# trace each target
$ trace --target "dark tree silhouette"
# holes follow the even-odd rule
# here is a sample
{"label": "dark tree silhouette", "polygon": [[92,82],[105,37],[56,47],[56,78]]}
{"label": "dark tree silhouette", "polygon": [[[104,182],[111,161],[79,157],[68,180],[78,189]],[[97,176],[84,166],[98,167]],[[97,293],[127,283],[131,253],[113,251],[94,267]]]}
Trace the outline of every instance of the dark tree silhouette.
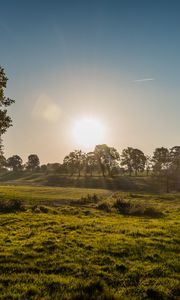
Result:
{"label": "dark tree silhouette", "polygon": [[72,177],[76,169],[76,160],[74,152],[70,152],[69,155],[66,155],[63,161],[63,163],[65,167],[70,173]]}
{"label": "dark tree silhouette", "polygon": [[86,155],[80,150],[76,150],[72,152],[70,152],[70,154],[65,157],[63,163],[66,168],[70,171],[71,176],[76,172],[78,172],[79,177],[81,175],[81,171],[84,167],[85,165],[85,161]]}
{"label": "dark tree silhouette", "polygon": [[47,171],[49,172],[53,172],[58,173],[59,172],[61,168],[61,164],[59,163],[48,163],[46,167],[47,167]]}
{"label": "dark tree silhouette", "polygon": [[26,168],[32,171],[34,171],[38,169],[40,165],[40,161],[38,156],[36,154],[32,154],[28,156],[28,161],[26,165]]}
{"label": "dark tree silhouette", "polygon": [[105,163],[108,173],[109,176],[112,176],[115,171],[116,168],[120,166],[119,165],[118,163],[120,159],[120,156],[117,150],[113,147],[108,147],[108,151],[105,159]]}
{"label": "dark tree silhouette", "polygon": [[92,174],[95,169],[96,167],[97,169],[97,162],[96,157],[94,152],[89,152],[86,154],[85,163],[85,170],[86,174],[89,173],[90,175],[91,177],[92,175]]}
{"label": "dark tree silhouette", "polygon": [[16,155],[12,155],[14,156],[8,158],[7,161],[7,167],[11,168],[13,171],[18,171],[22,170],[22,164],[23,162],[20,156]]}
{"label": "dark tree silhouette", "polygon": [[3,155],[0,155],[0,170],[1,170],[5,169],[7,164],[6,159]]}
{"label": "dark tree silhouette", "polygon": [[110,147],[105,144],[100,144],[102,145],[96,145],[94,152],[98,163],[101,170],[103,176],[105,176],[106,169],[110,177],[112,174],[112,170],[116,165],[120,158],[120,156],[118,152],[114,147]]}
{"label": "dark tree silhouette", "polygon": [[121,165],[126,168],[129,173],[130,177],[132,175],[133,169],[133,148],[131,147],[126,148],[128,149],[123,149],[121,156]]}
{"label": "dark tree silhouette", "polygon": [[122,151],[121,160],[121,165],[125,167],[126,167],[127,171],[128,171],[130,176],[132,175],[132,171],[133,173],[134,171],[136,176],[138,172],[140,172],[144,171],[146,161],[146,157],[142,151],[138,149],[130,147],[128,147]]}
{"label": "dark tree silhouette", "polygon": [[135,172],[136,177],[138,172],[143,172],[145,168],[146,158],[146,157],[142,151],[138,149],[133,149],[133,169]]}
{"label": "dark tree silhouette", "polygon": [[14,103],[14,100],[11,99],[6,97],[4,93],[5,87],[6,89],[8,79],[5,74],[4,70],[1,66],[0,68],[0,150],[2,153],[2,134],[4,134],[11,125],[12,127],[12,120],[9,115],[8,117],[7,111],[7,107]]}
{"label": "dark tree silhouette", "polygon": [[173,181],[173,185],[174,189],[180,189],[180,146],[175,146],[170,149],[170,158],[171,164],[170,168],[171,180]]}
{"label": "dark tree silhouette", "polygon": [[179,162],[180,158],[180,146],[175,146],[171,148],[170,151],[170,159],[173,163],[178,164],[179,164],[180,160]]}
{"label": "dark tree silhouette", "polygon": [[95,149],[94,150],[95,156],[99,166],[101,170],[103,176],[105,176],[105,162],[104,160],[106,152],[107,146],[106,144],[101,144],[103,145],[96,145]]}
{"label": "dark tree silhouette", "polygon": [[156,148],[153,154],[152,160],[153,162],[153,170],[155,174],[161,173],[162,170],[166,170],[169,166],[170,160],[170,154],[168,149],[163,147],[159,148]]}
{"label": "dark tree silhouette", "polygon": [[165,188],[167,193],[168,193],[170,189],[171,173],[171,162],[170,153],[168,149],[163,147],[159,147],[161,148],[156,148],[153,154],[152,160],[153,164],[153,174],[155,177],[159,185],[160,184],[162,188],[163,186],[163,190]]}
{"label": "dark tree silhouette", "polygon": [[146,176],[150,176],[149,175],[150,170],[152,170],[152,157],[150,155],[146,155],[146,160],[145,164]]}

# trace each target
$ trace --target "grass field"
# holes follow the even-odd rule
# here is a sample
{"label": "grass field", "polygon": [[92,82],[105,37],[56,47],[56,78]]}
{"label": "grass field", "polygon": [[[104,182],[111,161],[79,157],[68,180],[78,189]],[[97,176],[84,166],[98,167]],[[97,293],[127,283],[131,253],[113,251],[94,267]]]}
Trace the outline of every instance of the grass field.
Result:
{"label": "grass field", "polygon": [[[73,188],[49,187],[27,186],[15,186],[12,185],[8,186],[0,186],[0,199],[7,199],[5,200],[12,199],[19,199],[27,203],[31,203],[33,204],[43,202],[44,204],[46,200],[50,205],[52,201],[59,201],[59,204],[61,201],[70,200],[77,200],[84,196],[88,194],[95,194],[103,196],[108,195],[112,192],[102,189],[93,189]],[[62,204],[64,203],[66,202],[62,202]]]}
{"label": "grass field", "polygon": [[[19,186],[0,186],[0,203],[21,199],[23,209],[16,212],[0,213],[0,299],[148,299],[179,299],[180,295],[179,277],[180,267],[180,239],[179,224],[180,194],[153,194],[109,192],[108,190]],[[131,207],[128,212],[122,210],[123,203],[130,203]],[[146,208],[153,208],[150,214],[146,214]],[[155,214],[156,210],[162,214]]]}
{"label": "grass field", "polygon": [[10,171],[0,174],[0,183],[15,185],[41,186],[66,187],[83,188],[87,188],[106,189],[113,190],[136,191],[144,191],[148,192],[157,191],[164,189],[164,187],[158,185],[156,180],[154,180],[152,176],[143,176],[143,174],[140,176],[124,176],[104,177],[100,175],[92,176],[78,176],[76,173],[73,177],[66,174],[49,173],[35,172],[22,171],[16,172],[12,172]]}

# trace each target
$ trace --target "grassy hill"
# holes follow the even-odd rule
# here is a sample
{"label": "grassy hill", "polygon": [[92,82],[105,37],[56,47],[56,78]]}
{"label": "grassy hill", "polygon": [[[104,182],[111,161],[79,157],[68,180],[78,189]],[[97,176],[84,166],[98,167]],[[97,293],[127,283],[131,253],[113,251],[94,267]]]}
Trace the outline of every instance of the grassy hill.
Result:
{"label": "grassy hill", "polygon": [[106,189],[113,190],[136,191],[156,192],[160,189],[156,182],[150,177],[146,177],[141,176],[137,177],[121,176],[108,177],[96,176],[90,177],[92,176],[72,176],[56,174],[51,173],[47,174],[39,172],[34,173],[25,171],[26,172],[19,172],[15,173],[11,172],[7,172],[0,174],[0,183],[4,183],[18,185],[34,185],[53,186],[70,187],[89,188]]}
{"label": "grassy hill", "polygon": [[180,194],[155,194],[124,192],[114,192],[103,189],[62,188],[23,186],[0,186],[0,195],[0,299],[150,299],[179,299],[180,291],[179,287],[180,255],[180,239],[179,226]]}

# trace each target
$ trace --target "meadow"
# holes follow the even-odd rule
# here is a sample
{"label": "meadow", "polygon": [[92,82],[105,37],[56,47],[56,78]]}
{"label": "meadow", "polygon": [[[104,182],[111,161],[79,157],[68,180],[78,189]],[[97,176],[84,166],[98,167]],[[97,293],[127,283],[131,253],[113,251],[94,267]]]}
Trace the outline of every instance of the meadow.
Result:
{"label": "meadow", "polygon": [[65,187],[71,188],[72,187],[76,188],[99,189],[117,190],[130,191],[134,191],[138,192],[142,191],[151,192],[157,192],[167,190],[152,176],[147,176],[143,173],[138,176],[127,176],[129,175],[121,176],[121,175],[110,177],[108,176],[104,177],[99,174],[95,174],[92,176],[84,176],[86,175],[79,176],[76,173],[74,176],[70,176],[67,174],[62,174],[51,172],[46,173],[42,172],[21,171],[15,172],[8,171],[0,174],[0,184],[6,184],[22,186],[26,185],[31,186],[40,186]]}
{"label": "meadow", "polygon": [[150,299],[179,299],[180,295],[179,277],[180,265],[180,241],[179,224],[180,194],[155,194],[123,192],[114,192],[107,190],[97,189],[70,188],[27,186],[7,186],[0,186],[0,299]]}

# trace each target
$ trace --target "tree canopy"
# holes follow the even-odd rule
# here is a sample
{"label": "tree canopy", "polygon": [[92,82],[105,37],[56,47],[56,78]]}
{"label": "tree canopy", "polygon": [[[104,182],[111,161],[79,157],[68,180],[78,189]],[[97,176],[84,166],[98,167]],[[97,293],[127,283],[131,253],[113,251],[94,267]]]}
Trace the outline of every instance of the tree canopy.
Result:
{"label": "tree canopy", "polygon": [[15,102],[15,101],[5,96],[5,95],[4,91],[7,85],[8,78],[6,77],[4,69],[0,66],[0,134],[1,134],[5,133],[7,129],[11,126],[12,126],[12,120],[9,115],[8,117],[7,111],[7,107],[11,105],[11,104]]}
{"label": "tree canopy", "polygon": [[15,101],[5,96],[5,95],[4,91],[7,85],[8,78],[7,78],[4,70],[0,65],[0,149],[1,155],[3,154],[2,147],[2,134],[4,134],[11,125],[12,127],[12,120],[10,116],[8,115],[7,108],[9,106],[13,103],[15,102]]}

